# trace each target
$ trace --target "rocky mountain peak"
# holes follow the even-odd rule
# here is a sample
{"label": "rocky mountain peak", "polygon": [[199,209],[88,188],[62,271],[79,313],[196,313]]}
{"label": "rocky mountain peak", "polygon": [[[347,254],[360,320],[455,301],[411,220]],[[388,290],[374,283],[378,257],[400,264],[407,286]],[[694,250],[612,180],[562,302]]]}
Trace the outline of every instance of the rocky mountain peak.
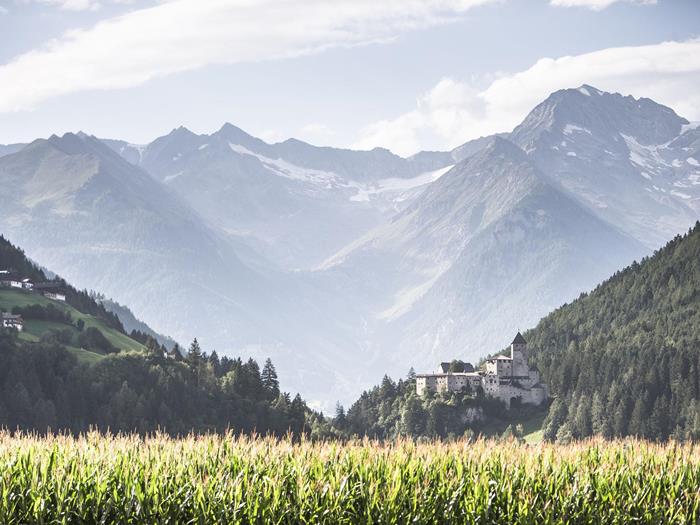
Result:
{"label": "rocky mountain peak", "polygon": [[641,144],[660,144],[670,141],[679,134],[683,125],[688,124],[687,120],[677,115],[672,109],[645,98],[636,98],[630,95],[624,96],[618,93],[607,93],[587,84],[577,88],[558,90],[532,110],[521,124],[515,128],[512,134],[512,140],[527,151],[533,150],[541,139],[550,146],[548,138],[552,136],[557,140],[569,130],[578,129],[606,140],[612,140],[621,134],[632,136]]}

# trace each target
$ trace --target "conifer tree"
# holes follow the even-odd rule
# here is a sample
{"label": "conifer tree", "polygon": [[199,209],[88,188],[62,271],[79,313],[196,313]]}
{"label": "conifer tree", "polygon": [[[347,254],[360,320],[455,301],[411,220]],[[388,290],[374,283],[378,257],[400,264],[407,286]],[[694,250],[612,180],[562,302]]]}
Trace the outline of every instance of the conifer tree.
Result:
{"label": "conifer tree", "polygon": [[198,338],[194,338],[188,350],[186,359],[189,364],[194,367],[199,365],[202,360],[202,351],[197,339]]}
{"label": "conifer tree", "polygon": [[265,390],[269,392],[272,398],[276,398],[279,394],[279,383],[277,374],[274,366],[270,358],[267,358],[262,369],[261,376],[262,383]]}

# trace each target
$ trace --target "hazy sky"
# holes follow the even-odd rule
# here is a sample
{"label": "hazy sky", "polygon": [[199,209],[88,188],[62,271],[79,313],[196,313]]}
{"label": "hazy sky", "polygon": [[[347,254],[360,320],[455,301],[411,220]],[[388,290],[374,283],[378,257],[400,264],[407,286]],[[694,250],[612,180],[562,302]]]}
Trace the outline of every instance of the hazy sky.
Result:
{"label": "hazy sky", "polygon": [[213,132],[227,120],[271,142],[292,136],[317,144],[369,148],[381,145],[401,154],[452,147],[477,136],[512,129],[533,106],[553,90],[588,83],[602,89],[652,98],[668,105],[690,120],[700,120],[700,0],[254,0],[0,0],[0,144],[27,140],[78,129],[95,135],[144,143],[182,124],[196,132]]}

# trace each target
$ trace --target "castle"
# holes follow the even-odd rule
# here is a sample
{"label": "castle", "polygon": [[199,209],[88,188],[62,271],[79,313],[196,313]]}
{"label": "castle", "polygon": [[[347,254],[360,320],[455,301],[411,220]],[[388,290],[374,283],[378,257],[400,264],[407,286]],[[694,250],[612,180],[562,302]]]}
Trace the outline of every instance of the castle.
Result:
{"label": "castle", "polygon": [[480,386],[486,396],[502,400],[508,408],[515,401],[526,404],[539,405],[549,398],[548,387],[540,382],[539,371],[529,368],[527,361],[528,356],[527,343],[519,331],[511,345],[510,357],[502,355],[486,360],[484,370],[476,371],[470,363],[463,363],[460,370],[455,370],[451,363],[441,363],[439,370],[434,373],[416,375],[416,393],[421,396],[426,392],[459,392],[465,390],[476,392]]}

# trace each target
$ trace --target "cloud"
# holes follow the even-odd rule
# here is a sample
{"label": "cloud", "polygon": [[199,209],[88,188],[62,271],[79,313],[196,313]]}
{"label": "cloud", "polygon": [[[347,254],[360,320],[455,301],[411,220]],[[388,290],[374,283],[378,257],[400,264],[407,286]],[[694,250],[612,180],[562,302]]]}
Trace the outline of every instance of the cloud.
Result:
{"label": "cloud", "polygon": [[0,6],[0,15],[7,14],[9,11],[6,7],[2,6]]}
{"label": "cloud", "polygon": [[326,141],[335,135],[334,131],[326,125],[321,123],[310,123],[301,127],[299,130],[298,136],[303,140],[315,143],[322,142],[328,142]]}
{"label": "cloud", "polygon": [[[105,5],[110,4],[115,5],[117,4],[128,5],[136,3],[138,0],[62,0],[21,0],[25,3],[33,3],[46,5],[58,8],[59,9],[69,11],[97,11]],[[0,7],[0,12],[2,12],[2,7]],[[168,0],[160,0],[161,2]]]}
{"label": "cloud", "polygon": [[658,0],[550,0],[550,5],[560,7],[583,7],[598,11],[605,9],[611,5],[617,3],[623,3],[621,2],[632,3],[642,5],[655,5]]}
{"label": "cloud", "polygon": [[[20,55],[0,68],[0,112],[28,109],[49,98],[82,90],[125,88],[142,84],[154,78],[209,65],[288,58],[322,51],[333,47],[357,45],[390,40],[403,32],[446,23],[457,19],[470,8],[499,0],[336,0],[306,0],[302,2],[282,0],[173,0],[103,21],[89,29],[72,31],[42,48]],[[90,0],[63,0],[77,3]]]}
{"label": "cloud", "polygon": [[575,56],[567,56],[556,59],[542,58],[528,69],[514,74],[501,74],[492,79],[475,79],[465,83],[446,77],[418,98],[416,107],[397,117],[370,124],[360,131],[359,138],[352,146],[365,150],[380,145],[405,156],[421,149],[448,149],[480,136],[510,130],[520,122],[532,108],[554,91],[587,83],[604,90],[651,98],[674,109],[681,115],[692,120],[700,120],[700,92],[697,88],[700,83],[700,38],[681,42],[668,42],[644,46],[611,48]]}
{"label": "cloud", "polygon": [[274,129],[265,129],[255,133],[254,134],[258,137],[266,142],[271,143],[279,142],[287,138],[281,131]]}
{"label": "cloud", "polygon": [[45,5],[55,6],[63,10],[76,11],[80,11],[97,10],[101,8],[101,4],[93,0],[37,0],[38,3],[47,4]]}

